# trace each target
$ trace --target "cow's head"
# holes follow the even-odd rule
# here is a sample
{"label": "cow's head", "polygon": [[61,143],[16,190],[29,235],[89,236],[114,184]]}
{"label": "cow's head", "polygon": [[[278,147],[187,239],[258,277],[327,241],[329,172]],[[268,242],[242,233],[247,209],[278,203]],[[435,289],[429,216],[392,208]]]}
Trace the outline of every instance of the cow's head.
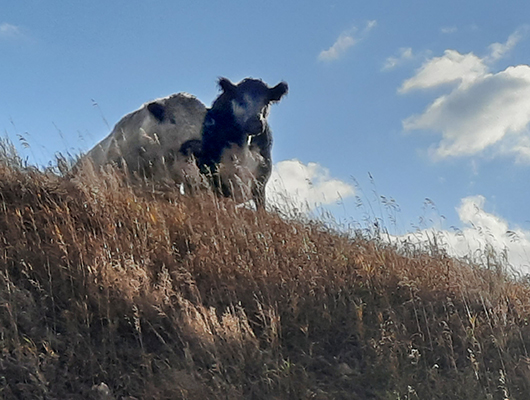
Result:
{"label": "cow's head", "polygon": [[287,93],[288,89],[287,83],[281,82],[272,88],[268,87],[262,80],[248,78],[235,85],[226,78],[220,78],[219,85],[223,91],[223,95],[229,99],[231,108],[236,122],[245,133],[251,135],[258,135],[263,132],[271,103],[278,102]]}

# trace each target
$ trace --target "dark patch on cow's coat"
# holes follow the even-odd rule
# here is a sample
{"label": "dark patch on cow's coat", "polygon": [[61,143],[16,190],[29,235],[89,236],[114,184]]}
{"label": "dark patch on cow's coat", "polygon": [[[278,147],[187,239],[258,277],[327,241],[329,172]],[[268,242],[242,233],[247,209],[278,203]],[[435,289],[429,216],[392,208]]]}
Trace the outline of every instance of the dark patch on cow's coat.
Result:
{"label": "dark patch on cow's coat", "polygon": [[153,102],[149,104],[148,103],[147,108],[151,113],[159,122],[163,122],[165,118],[166,114],[166,111],[164,106],[158,102]]}
{"label": "dark patch on cow's coat", "polygon": [[200,140],[189,140],[182,145],[179,151],[182,155],[189,157],[189,156],[193,156],[197,157],[200,155],[202,147],[202,141]]}

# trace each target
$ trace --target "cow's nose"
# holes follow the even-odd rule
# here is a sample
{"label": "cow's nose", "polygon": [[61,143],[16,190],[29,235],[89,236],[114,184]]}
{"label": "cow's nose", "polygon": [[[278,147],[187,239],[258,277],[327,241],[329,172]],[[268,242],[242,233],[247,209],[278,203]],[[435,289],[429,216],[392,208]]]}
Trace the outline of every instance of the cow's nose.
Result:
{"label": "cow's nose", "polygon": [[247,133],[253,135],[257,135],[261,133],[263,129],[263,122],[260,117],[255,117],[250,119],[249,119],[246,124],[245,129]]}

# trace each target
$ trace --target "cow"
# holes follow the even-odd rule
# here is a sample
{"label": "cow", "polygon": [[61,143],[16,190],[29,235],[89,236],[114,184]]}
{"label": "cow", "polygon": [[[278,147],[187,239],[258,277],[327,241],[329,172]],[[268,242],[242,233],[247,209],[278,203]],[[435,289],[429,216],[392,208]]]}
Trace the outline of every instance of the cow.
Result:
{"label": "cow", "polygon": [[200,152],[196,154],[201,174],[208,176],[213,187],[218,193],[228,197],[232,197],[240,203],[252,198],[257,208],[263,208],[265,204],[265,187],[272,170],[271,150],[272,146],[272,134],[266,119],[269,112],[270,104],[279,102],[289,89],[287,83],[282,82],[271,88],[262,81],[257,79],[247,78],[236,84],[225,78],[220,78],[218,83],[222,91],[205,115],[202,131],[202,143]]}
{"label": "cow", "polygon": [[134,177],[149,181],[174,183],[187,193],[203,185],[205,178],[217,193],[242,202],[253,199],[257,208],[265,206],[265,187],[272,170],[271,150],[272,146],[272,135],[266,119],[270,104],[277,102],[287,93],[288,87],[284,81],[270,89],[262,80],[247,78],[236,85],[225,78],[219,78],[219,85],[222,91],[209,110],[194,96],[184,93],[179,93],[144,104],[141,108],[123,117],[116,125],[109,135],[88,152],[83,159],[89,159],[98,168],[108,164],[115,164]]}
{"label": "cow", "polygon": [[145,104],[139,109],[123,117],[115,126],[109,135],[88,152],[82,160],[88,159],[98,168],[108,164],[114,164],[121,168],[134,177],[150,181],[174,183],[183,187],[198,184],[199,172],[192,156],[199,151],[200,147],[202,126],[207,110],[204,104],[193,96],[186,93],[178,93],[167,97],[155,100]]}

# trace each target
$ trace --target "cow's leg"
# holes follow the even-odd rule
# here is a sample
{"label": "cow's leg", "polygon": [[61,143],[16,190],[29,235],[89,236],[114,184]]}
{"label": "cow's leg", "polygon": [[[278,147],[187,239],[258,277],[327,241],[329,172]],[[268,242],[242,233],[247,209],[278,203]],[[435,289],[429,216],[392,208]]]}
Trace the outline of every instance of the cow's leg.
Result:
{"label": "cow's leg", "polygon": [[253,186],[252,195],[253,193],[253,199],[255,203],[257,209],[264,209],[265,207],[265,200],[266,202],[265,195],[266,197],[265,190],[265,186],[264,184],[260,182],[256,182]]}
{"label": "cow's leg", "polygon": [[272,170],[272,162],[270,158],[265,158],[260,165],[257,170],[257,174],[253,183],[252,192],[253,198],[257,208],[265,208],[266,200],[266,185],[270,177]]}

